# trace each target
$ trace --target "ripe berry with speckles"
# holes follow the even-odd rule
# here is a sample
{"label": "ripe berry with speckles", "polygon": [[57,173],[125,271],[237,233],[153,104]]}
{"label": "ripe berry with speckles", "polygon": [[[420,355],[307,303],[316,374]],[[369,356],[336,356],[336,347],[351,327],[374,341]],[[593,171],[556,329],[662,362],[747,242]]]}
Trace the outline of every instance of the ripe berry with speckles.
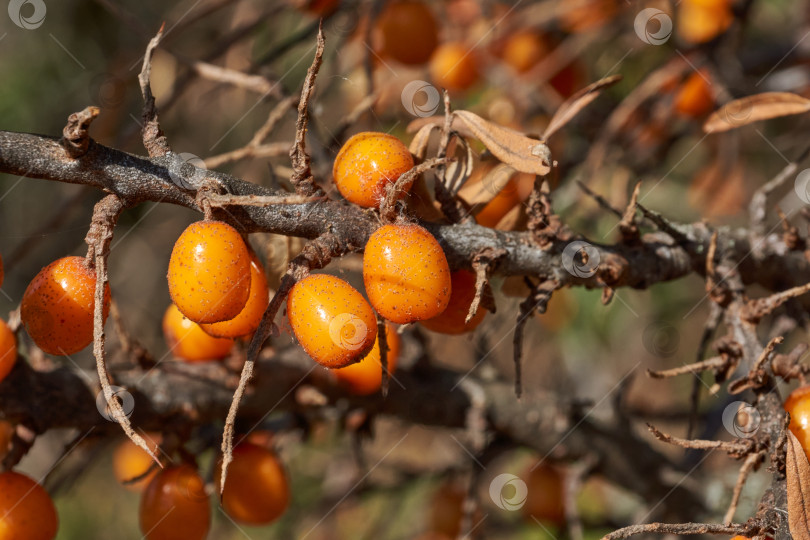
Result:
{"label": "ripe berry with speckles", "polygon": [[[351,137],[343,146],[336,157],[333,167],[333,176],[336,186],[344,198],[362,207],[376,207],[385,196],[386,186],[397,181],[401,175],[414,166],[413,158],[407,147],[396,137],[384,133],[370,132],[362,132]],[[410,184],[402,188],[406,191],[410,189]]]}
{"label": "ripe berry with speckles", "polygon": [[369,304],[358,291],[342,279],[326,274],[314,274],[305,278],[294,285],[287,299],[287,313],[294,335],[306,352],[317,362],[327,367],[338,368],[346,366],[363,357],[373,347],[377,334],[376,318]]}
{"label": "ripe berry with speckles", "polygon": [[256,330],[269,303],[269,289],[266,276],[259,257],[250,249],[250,288],[249,297],[242,311],[232,319],[216,323],[204,323],[199,326],[211,336],[227,338],[234,338],[248,335]]}
{"label": "ripe berry with speckles", "polygon": [[13,471],[6,471],[0,474],[0,539],[52,540],[56,535],[58,530],[58,516],[50,495],[36,482],[27,476]]}
{"label": "ripe berry with speckles", "polygon": [[222,222],[206,220],[191,224],[177,240],[172,251],[168,271],[169,291],[173,302],[186,317],[197,323],[212,323],[230,320],[237,316],[247,304],[250,288],[250,255],[243,239],[236,229]]}
{"label": "ripe berry with speckles", "polygon": [[[30,337],[46,353],[57,355],[69,355],[80,351],[93,341],[94,298],[96,283],[96,271],[88,267],[84,258],[75,256],[69,256],[57,260],[42,269],[33,279],[24,293],[21,305],[21,319]],[[109,284],[105,284],[103,315],[105,321],[109,310],[110,295]]]}
{"label": "ripe berry with speckles", "polygon": [[372,234],[365,248],[363,267],[364,282],[369,301],[376,311],[386,319],[399,324],[405,324],[434,317],[446,310],[451,294],[451,275],[446,257],[437,240],[423,227],[412,224],[393,224],[382,226]]}

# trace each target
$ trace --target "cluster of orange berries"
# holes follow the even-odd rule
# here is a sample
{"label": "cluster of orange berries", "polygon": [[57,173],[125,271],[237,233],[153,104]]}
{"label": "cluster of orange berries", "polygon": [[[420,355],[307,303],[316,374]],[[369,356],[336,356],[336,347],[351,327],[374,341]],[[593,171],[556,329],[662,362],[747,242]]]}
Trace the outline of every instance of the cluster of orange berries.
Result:
{"label": "cluster of orange berries", "polygon": [[[428,329],[446,334],[457,334],[473,330],[486,314],[480,309],[469,323],[464,322],[475,293],[475,277],[467,271],[451,272],[445,254],[435,237],[419,225],[407,223],[385,224],[372,234],[365,248],[363,263],[363,280],[368,300],[345,280],[328,274],[311,274],[293,286],[287,299],[287,313],[293,333],[306,352],[319,363],[332,369],[338,381],[355,394],[369,394],[379,389],[382,377],[382,367],[375,312],[387,320],[388,370],[394,372],[400,345],[395,325],[419,322]],[[389,187],[414,165],[413,157],[403,143],[393,136],[381,133],[365,132],[352,136],[340,150],[334,162],[333,176],[336,187],[347,200],[363,207],[371,208],[379,206]],[[408,191],[411,185],[403,185],[403,191]]]}
{"label": "cluster of orange berries", "polygon": [[[140,527],[147,540],[160,540],[176,538],[178,531],[183,531],[183,539],[201,540],[207,537],[211,519],[210,500],[206,484],[194,465],[186,463],[172,465],[161,470],[156,469],[150,456],[130,441],[123,441],[113,454],[113,470],[116,478],[128,489],[142,494],[139,515]],[[275,453],[269,449],[267,438],[251,435],[234,447],[233,456],[222,496],[222,509],[236,522],[256,526],[269,524],[277,520],[289,506],[290,498],[289,482],[284,468]],[[150,434],[145,438],[153,448],[161,439],[159,434]],[[220,485],[219,467],[217,462],[213,479],[215,488]]]}
{"label": "cluster of orange berries", "polygon": [[[389,58],[406,65],[415,66],[427,63],[430,76],[435,84],[452,91],[463,91],[472,87],[479,81],[481,74],[481,63],[480,54],[472,44],[453,40],[440,43],[439,33],[440,27],[431,7],[424,2],[416,0],[396,0],[386,4],[377,21],[376,27],[380,43],[378,54],[384,58]],[[493,52],[508,66],[518,74],[524,74],[540,62],[555,46],[550,37],[537,31],[523,30],[509,35],[503,40],[496,43]],[[561,95],[568,96],[577,88],[578,70],[574,65],[568,65],[554,75],[549,82]],[[571,31],[578,31],[583,24],[573,10],[564,14],[566,25]],[[589,7],[580,11],[590,11]]]}

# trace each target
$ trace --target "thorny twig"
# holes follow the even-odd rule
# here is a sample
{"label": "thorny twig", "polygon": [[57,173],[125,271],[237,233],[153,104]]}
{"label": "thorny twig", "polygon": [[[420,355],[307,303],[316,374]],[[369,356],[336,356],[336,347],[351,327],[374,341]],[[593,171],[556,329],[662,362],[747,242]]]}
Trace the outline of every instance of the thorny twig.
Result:
{"label": "thorny twig", "polygon": [[155,99],[152,93],[150,84],[152,55],[163,37],[164,23],[155,36],[149,43],[145,53],[141,72],[138,77],[144,102],[142,115],[143,123],[142,133],[144,146],[150,157],[162,156],[171,151],[169,144],[160,127]]}

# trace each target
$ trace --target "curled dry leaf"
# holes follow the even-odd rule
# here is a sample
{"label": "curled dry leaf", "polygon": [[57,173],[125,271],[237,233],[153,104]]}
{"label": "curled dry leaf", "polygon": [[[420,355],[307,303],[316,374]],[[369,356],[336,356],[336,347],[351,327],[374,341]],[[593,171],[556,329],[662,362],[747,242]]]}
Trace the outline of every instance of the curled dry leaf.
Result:
{"label": "curled dry leaf", "polygon": [[795,540],[810,540],[810,489],[810,464],[804,451],[795,435],[787,430],[787,445],[786,466],[788,521],[790,533]]}
{"label": "curled dry leaf", "polygon": [[572,95],[557,109],[549,123],[543,135],[543,139],[548,140],[555,133],[569,122],[582,110],[599,96],[602,90],[615,84],[622,79],[622,75],[616,74],[599,80],[591,84]]}
{"label": "curled dry leaf", "polygon": [[757,121],[791,115],[799,114],[810,111],[810,100],[798,95],[786,92],[767,92],[738,99],[731,101],[710,115],[704,124],[703,129],[705,133],[722,132],[741,127]]}
{"label": "curled dry leaf", "polygon": [[[431,135],[434,130],[441,130],[441,125],[440,120],[436,120],[436,122],[420,124],[416,133],[409,146],[409,151],[420,160],[425,158]],[[408,132],[412,132],[411,127],[415,123],[411,123],[408,128]],[[434,119],[441,119],[441,117],[433,117]]]}
{"label": "curled dry leaf", "polygon": [[[519,171],[543,176],[549,173],[551,169],[551,161],[549,148],[544,141],[531,138],[521,133],[488,121],[469,111],[459,110],[454,112],[451,128],[462,136],[467,137],[474,137],[480,140],[495,157]],[[407,128],[408,133],[417,132],[415,140],[424,138],[423,131],[429,134],[428,125],[431,130],[436,126],[442,127],[444,120],[442,116],[415,119]],[[412,152],[416,146],[411,143]]]}
{"label": "curled dry leaf", "polygon": [[465,202],[471,206],[479,205],[482,208],[492,200],[509,182],[509,180],[518,173],[514,168],[501,162],[489,170],[480,181],[470,181],[460,190],[458,194]]}
{"label": "curled dry leaf", "polygon": [[550,153],[548,146],[542,141],[528,137],[521,133],[498,125],[488,121],[469,111],[459,110],[454,113],[455,117],[465,124],[469,129],[487,148],[490,152],[504,163],[510,165],[519,171],[544,176],[551,170]]}

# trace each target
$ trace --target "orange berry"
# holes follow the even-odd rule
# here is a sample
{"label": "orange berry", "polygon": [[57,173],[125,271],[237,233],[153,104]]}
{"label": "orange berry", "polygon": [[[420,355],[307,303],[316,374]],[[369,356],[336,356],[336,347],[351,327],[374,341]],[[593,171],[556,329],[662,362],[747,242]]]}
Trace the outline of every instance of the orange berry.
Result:
{"label": "orange berry", "polygon": [[377,26],[382,38],[382,53],[404,64],[413,65],[422,64],[428,61],[438,44],[438,34],[439,26],[430,8],[422,2],[407,0],[388,2],[377,20]]}
{"label": "orange berry", "polygon": [[[57,355],[69,355],[80,351],[93,341],[94,298],[96,283],[96,271],[88,267],[83,257],[69,256],[57,260],[42,269],[29,284],[23,296],[21,306],[21,319],[30,337],[46,353]],[[106,283],[103,310],[104,321],[108,315],[110,298],[109,285]]]}
{"label": "orange berry", "polygon": [[[113,471],[117,481],[127,489],[134,492],[140,492],[144,490],[151,480],[157,473],[159,469],[155,468],[147,475],[139,481],[132,483],[124,483],[142,475],[153,468],[154,461],[146,452],[128,439],[121,442],[113,452]],[[161,438],[160,434],[153,433],[143,435],[150,448],[154,448]]]}
{"label": "orange berry", "polygon": [[785,401],[783,407],[790,415],[790,422],[789,429],[795,435],[805,452],[810,457],[810,385],[799,387],[792,392]]}
{"label": "orange berry", "polygon": [[377,333],[376,318],[371,307],[359,292],[342,279],[326,274],[315,274],[306,277],[294,285],[287,299],[287,313],[294,335],[306,352],[317,362],[327,367],[334,368],[344,367],[361,358],[372,349]]}
{"label": "orange berry", "polygon": [[459,42],[444,43],[436,49],[431,58],[429,66],[430,74],[435,84],[452,91],[462,91],[468,89],[478,81],[479,73],[477,58],[473,49]]}
{"label": "orange berry", "polygon": [[431,318],[439,314],[447,307],[451,294],[451,283],[449,265],[439,242],[425,229],[415,224],[383,225],[372,234],[365,248],[363,267],[364,282],[369,301],[376,311],[385,318],[395,323],[404,324]]}
{"label": "orange berry", "polygon": [[525,516],[541,521],[549,522],[559,525],[565,523],[565,512],[563,502],[564,479],[561,473],[554,467],[544,464],[537,464],[528,470],[524,476],[528,492],[525,504],[522,509]]}
{"label": "orange berry", "polygon": [[56,536],[58,529],[58,517],[56,509],[50,496],[37,482],[22,474],[12,471],[0,472],[0,540],[24,539],[29,540],[51,540]]}
{"label": "orange berry", "polygon": [[685,0],[678,5],[678,22],[677,29],[679,37],[687,43],[698,44],[710,41],[726,31],[734,20],[734,16],[729,6],[725,5],[721,2],[714,5],[701,1],[691,1]]}
{"label": "orange berry", "polygon": [[677,111],[683,115],[695,118],[699,118],[711,112],[714,106],[714,97],[705,73],[699,73],[695,72],[686,80],[675,98],[675,107]]}
{"label": "orange berry", "polygon": [[580,33],[593,30],[601,27],[615,16],[618,11],[618,4],[617,0],[569,0],[559,4],[561,9],[560,18],[560,24],[567,31],[573,33]]}
{"label": "orange berry", "polygon": [[4,458],[8,451],[15,431],[15,427],[8,421],[2,420],[0,423],[0,459]]}
{"label": "orange berry", "polygon": [[216,221],[205,220],[194,223],[187,227],[175,243],[171,256],[168,271],[169,292],[174,303],[186,317],[197,323],[211,323],[231,320],[241,312],[248,300],[250,287],[250,256],[242,236],[230,225]]}
{"label": "orange berry", "polygon": [[[378,391],[382,383],[382,366],[378,334],[373,347],[369,353],[360,361],[354,364],[332,371],[340,385],[344,386],[350,393],[357,395],[369,395]],[[389,376],[395,372],[399,355],[401,339],[394,325],[386,324],[386,340],[388,348],[387,357],[387,364]]]}
{"label": "orange berry", "polygon": [[303,8],[308,12],[320,17],[324,17],[334,12],[339,6],[339,0],[308,0]]}
{"label": "orange berry", "polygon": [[475,295],[475,289],[476,275],[466,270],[459,270],[451,273],[451,295],[446,309],[435,317],[420,322],[428,330],[439,333],[455,335],[473,331],[485,317],[487,311],[479,306],[475,314],[469,323],[464,323]]}
{"label": "orange berry", "polygon": [[17,348],[15,335],[4,321],[0,319],[0,382],[6,378],[13,368],[15,364],[17,356]]}
{"label": "orange berry", "polygon": [[139,519],[141,531],[147,540],[202,540],[206,538],[210,525],[211,513],[208,496],[206,495],[204,481],[192,466],[185,464],[162,469],[151,481],[141,496]]}
{"label": "orange berry", "polygon": [[[273,522],[283,514],[289,505],[290,499],[290,491],[286,472],[274,452],[263,447],[249,442],[241,442],[233,448],[233,460],[230,464],[222,498],[222,504],[225,511],[230,517],[239,522],[254,525],[263,525]],[[221,466],[216,466],[215,471],[215,486],[220,486]]]}
{"label": "orange berry", "polygon": [[446,482],[437,489],[432,498],[429,517],[429,528],[431,532],[440,534],[452,538],[457,538],[460,532],[462,520],[464,516],[463,505],[466,498],[466,491],[460,483]]}
{"label": "orange berry", "polygon": [[250,280],[249,297],[242,311],[233,319],[216,323],[203,324],[199,325],[210,336],[232,338],[244,336],[250,334],[256,330],[269,303],[269,289],[266,275],[258,256],[250,249]]}
{"label": "orange berry", "polygon": [[180,359],[190,362],[213,360],[227,357],[233,348],[234,340],[227,338],[218,338],[209,335],[196,323],[185,317],[173,303],[165,311],[162,325],[165,340],[173,354]]}
{"label": "orange berry", "polygon": [[[362,132],[351,137],[343,146],[334,161],[333,176],[336,186],[344,198],[360,206],[367,207],[376,207],[385,196],[387,185],[396,182],[399,177],[414,166],[413,158],[407,147],[396,137],[384,133],[372,132]],[[411,184],[403,187],[405,191],[409,191]]]}
{"label": "orange berry", "polygon": [[505,63],[509,65],[519,73],[524,73],[530,69],[540,61],[548,52],[548,45],[539,33],[528,30],[513,33],[505,42],[502,57]]}

